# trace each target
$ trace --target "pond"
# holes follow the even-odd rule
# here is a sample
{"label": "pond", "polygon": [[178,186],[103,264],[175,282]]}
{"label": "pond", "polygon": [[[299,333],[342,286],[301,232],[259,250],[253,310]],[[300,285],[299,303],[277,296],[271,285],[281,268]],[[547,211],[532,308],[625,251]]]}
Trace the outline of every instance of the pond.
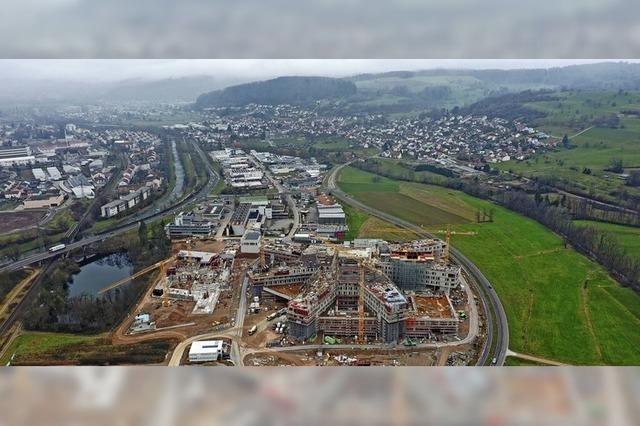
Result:
{"label": "pond", "polygon": [[83,295],[96,296],[100,290],[112,283],[133,274],[133,266],[127,255],[122,253],[115,253],[85,264],[80,267],[80,272],[72,275],[70,284],[68,290],[68,296],[73,297]]}

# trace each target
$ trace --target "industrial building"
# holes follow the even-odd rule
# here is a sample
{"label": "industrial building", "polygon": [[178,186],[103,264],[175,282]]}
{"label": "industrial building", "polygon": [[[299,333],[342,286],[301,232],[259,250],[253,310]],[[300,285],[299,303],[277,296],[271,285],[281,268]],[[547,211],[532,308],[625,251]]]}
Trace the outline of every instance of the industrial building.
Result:
{"label": "industrial building", "polygon": [[245,231],[249,215],[251,208],[251,204],[245,203],[240,203],[235,209],[233,214],[231,218],[230,224],[232,231],[234,235],[243,235]]}
{"label": "industrial building", "polygon": [[196,236],[201,237],[209,237],[215,228],[215,225],[209,220],[197,218],[195,214],[185,214],[181,212],[175,218],[173,222],[166,225],[165,228],[167,235],[171,238],[194,237]]}
{"label": "industrial building", "polygon": [[189,362],[195,363],[198,362],[210,362],[222,359],[224,351],[224,342],[221,340],[210,340],[206,341],[196,341],[192,343],[189,352]]}
{"label": "industrial building", "polygon": [[260,251],[260,246],[262,238],[261,233],[257,231],[248,230],[244,234],[241,240],[241,244],[240,249],[241,253],[254,254],[258,254]]}
{"label": "industrial building", "polygon": [[318,203],[316,207],[317,211],[317,223],[320,225],[346,225],[346,216],[342,207],[340,204],[325,205]]}
{"label": "industrial building", "polygon": [[27,146],[23,147],[0,147],[0,167],[10,167],[16,165],[20,165],[35,164],[35,158],[32,154],[31,148]]}

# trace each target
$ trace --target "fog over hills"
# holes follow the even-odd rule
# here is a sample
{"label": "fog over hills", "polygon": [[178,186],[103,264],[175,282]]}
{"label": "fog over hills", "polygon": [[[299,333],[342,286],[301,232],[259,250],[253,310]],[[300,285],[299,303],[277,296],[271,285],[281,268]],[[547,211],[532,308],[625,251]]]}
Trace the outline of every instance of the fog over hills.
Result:
{"label": "fog over hills", "polygon": [[[344,82],[338,92],[329,93],[327,97],[364,97],[389,95],[413,101],[417,98],[422,102],[437,97],[440,101],[450,97],[445,106],[455,102],[464,103],[498,92],[545,88],[568,88],[592,90],[640,89],[640,63],[554,60],[300,60],[3,60],[0,63],[0,102],[5,104],[20,103],[161,102],[194,102],[202,95],[228,88],[216,94],[201,98],[200,107],[204,99],[217,105],[233,105],[264,100],[265,86],[262,81],[286,75],[301,77],[332,77]],[[309,80],[279,80],[279,90],[298,93],[292,98],[267,96],[268,102],[307,101],[325,98],[323,94],[309,92],[312,86],[300,86],[300,82]],[[473,95],[460,98],[456,91]],[[238,88],[231,87],[251,82],[256,83]],[[357,90],[353,90],[350,83],[355,83]]]}

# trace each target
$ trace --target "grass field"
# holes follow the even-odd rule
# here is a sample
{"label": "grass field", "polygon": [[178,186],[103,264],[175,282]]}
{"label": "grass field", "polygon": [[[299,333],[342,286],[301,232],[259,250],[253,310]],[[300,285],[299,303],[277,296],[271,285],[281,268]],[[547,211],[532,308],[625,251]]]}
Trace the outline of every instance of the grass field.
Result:
{"label": "grass field", "polygon": [[346,204],[343,204],[343,209],[345,213],[348,226],[349,230],[345,236],[345,240],[352,240],[359,237],[361,226],[371,217],[365,213]]}
{"label": "grass field", "polygon": [[615,238],[628,254],[636,256],[640,256],[640,228],[638,227],[627,226],[593,221],[580,220],[573,223],[583,226],[589,226],[605,232],[609,234]]}
{"label": "grass field", "polygon": [[637,331],[640,324],[640,297],[630,289],[623,288],[610,278],[603,268],[569,248],[565,248],[560,238],[538,223],[486,201],[480,200],[459,192],[425,185],[404,183],[384,178],[380,180],[381,190],[377,192],[371,174],[354,169],[345,169],[340,178],[340,187],[360,200],[363,189],[368,201],[376,208],[425,226],[430,231],[441,229],[439,225],[415,219],[417,208],[400,209],[385,200],[394,187],[400,192],[411,190],[424,194],[422,199],[414,201],[420,205],[433,203],[432,207],[441,210],[450,203],[457,203],[448,209],[458,218],[462,212],[474,212],[478,209],[494,209],[494,222],[478,224],[470,221],[452,226],[452,231],[475,231],[477,235],[452,235],[452,244],[474,261],[492,283],[501,298],[509,320],[511,350],[521,353],[535,355],[570,364],[601,364],[640,365],[640,335]]}
{"label": "grass field", "polygon": [[58,333],[34,332],[24,332],[15,339],[6,350],[0,362],[5,366],[9,361],[13,365],[102,365],[135,364],[158,364],[164,361],[171,344],[167,342],[162,341],[123,345],[113,345],[107,334],[95,335],[82,335]]}
{"label": "grass field", "polygon": [[455,192],[437,187],[426,187],[420,184],[396,181],[349,167],[343,170],[341,174],[340,185],[343,191],[351,193],[357,199],[365,204],[376,205],[384,204],[389,213],[421,225],[461,224],[472,221],[476,210],[459,199]]}
{"label": "grass field", "polygon": [[[614,201],[615,197],[612,192],[624,189],[631,194],[640,195],[640,189],[624,186],[624,180],[612,173],[604,170],[615,159],[622,159],[625,168],[640,168],[640,118],[622,115],[622,111],[630,109],[640,109],[640,93],[636,92],[625,94],[606,92],[565,92],[557,94],[559,101],[528,103],[531,108],[543,111],[549,115],[537,121],[537,127],[557,137],[562,137],[566,132],[575,148],[569,150],[563,149],[539,155],[527,161],[511,161],[495,165],[499,169],[512,171],[527,176],[554,176],[561,179],[564,183],[587,193],[600,196]],[[572,136],[591,126],[592,118],[609,114],[619,114],[622,128],[592,128],[577,136]],[[591,169],[591,174],[582,173],[585,167]]]}
{"label": "grass field", "polygon": [[510,356],[508,357],[507,357],[504,365],[507,366],[544,366],[547,364],[544,364],[532,361],[514,357]]}
{"label": "grass field", "polygon": [[363,238],[373,238],[396,242],[414,240],[419,238],[417,234],[394,225],[375,217],[370,217],[360,226],[358,237]]}
{"label": "grass field", "polygon": [[89,343],[94,341],[100,337],[70,334],[56,333],[26,332],[17,337],[6,350],[0,362],[0,365],[6,365],[14,354],[16,358],[27,356],[31,357],[36,356],[41,353],[48,352],[54,350],[60,350],[66,346],[83,343]]}

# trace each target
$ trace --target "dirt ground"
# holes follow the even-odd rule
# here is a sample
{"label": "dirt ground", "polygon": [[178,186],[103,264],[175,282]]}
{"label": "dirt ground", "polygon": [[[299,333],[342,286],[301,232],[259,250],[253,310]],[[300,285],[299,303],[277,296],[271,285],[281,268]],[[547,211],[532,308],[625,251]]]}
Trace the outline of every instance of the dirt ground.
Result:
{"label": "dirt ground", "polygon": [[[266,348],[266,343],[283,336],[276,333],[272,328],[273,324],[278,323],[278,318],[268,322],[266,319],[269,315],[285,306],[284,304],[268,303],[261,303],[262,310],[258,313],[254,314],[247,314],[244,321],[242,340],[248,347],[257,348]],[[258,328],[255,334],[250,336],[247,331],[256,324]]]}
{"label": "dirt ground", "polygon": [[197,239],[192,239],[188,245],[186,241],[174,241],[172,245],[172,253],[176,253],[182,250],[186,250],[201,251],[218,253],[222,252],[225,248],[225,242],[212,239],[205,239],[201,240]]}
{"label": "dirt ground", "polygon": [[41,211],[34,211],[24,210],[19,212],[1,213],[0,216],[0,233],[8,233],[23,228],[36,225],[38,221],[44,217],[45,212]]}
{"label": "dirt ground", "polygon": [[269,353],[256,353],[247,355],[244,360],[244,365],[247,366],[315,366],[316,363],[313,357],[306,355],[300,355],[285,353],[267,352]]}
{"label": "dirt ground", "polygon": [[372,349],[363,351],[351,350],[333,350],[328,346],[319,357],[317,351],[307,351],[285,352],[266,351],[247,355],[244,360],[245,366],[355,366],[431,366],[436,364],[436,355],[434,350],[416,349],[410,350],[390,350]]}
{"label": "dirt ground", "polygon": [[[222,325],[231,325],[234,319],[240,299],[242,280],[249,262],[245,259],[236,259],[231,274],[230,288],[222,291],[213,313],[209,315],[191,313],[196,302],[190,301],[181,301],[173,300],[169,306],[162,306],[162,298],[152,296],[152,291],[156,284],[156,280],[151,284],[142,298],[129,315],[114,332],[112,336],[113,342],[122,344],[161,339],[176,339],[183,340],[192,336],[209,332]],[[136,315],[141,313],[149,313],[152,321],[156,322],[156,330],[131,335],[127,333]],[[176,327],[169,329],[165,327]]]}

